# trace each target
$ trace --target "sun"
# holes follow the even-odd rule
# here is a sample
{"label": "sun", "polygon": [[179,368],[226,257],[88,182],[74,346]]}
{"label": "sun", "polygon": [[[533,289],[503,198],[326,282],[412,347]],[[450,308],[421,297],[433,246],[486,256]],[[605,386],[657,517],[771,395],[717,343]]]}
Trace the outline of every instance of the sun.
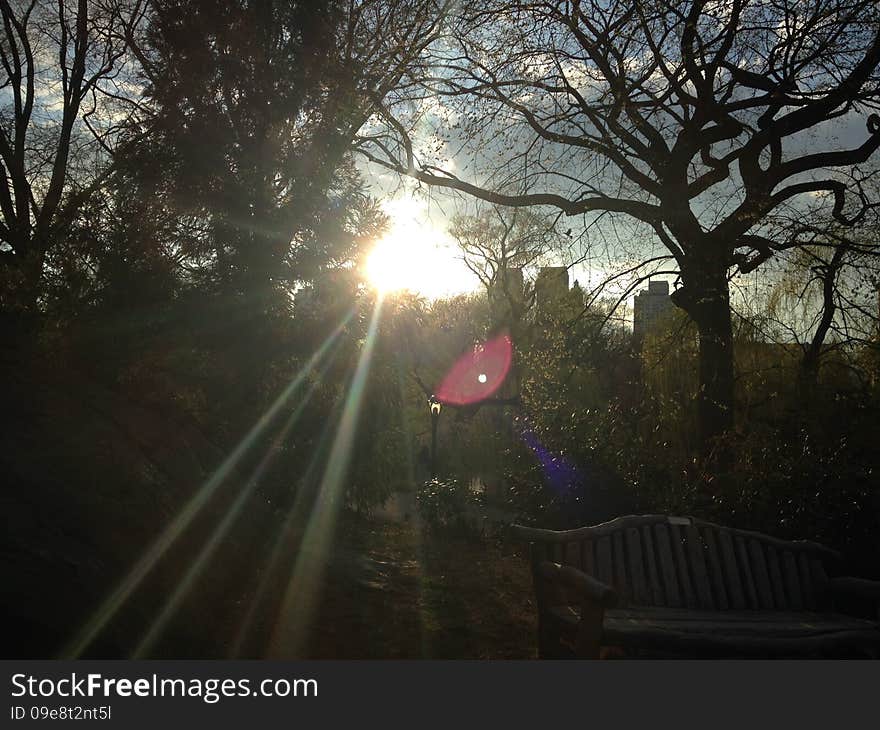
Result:
{"label": "sun", "polygon": [[417,268],[410,249],[405,242],[394,236],[387,236],[376,243],[367,258],[366,265],[366,274],[370,283],[380,292],[384,294],[411,288],[417,275]]}
{"label": "sun", "polygon": [[367,281],[382,294],[407,291],[432,299],[440,298],[475,290],[477,283],[476,278],[460,259],[459,253],[441,225],[432,221],[423,204],[411,199],[397,199],[382,205],[391,220],[388,232],[376,242],[366,259],[364,269]]}

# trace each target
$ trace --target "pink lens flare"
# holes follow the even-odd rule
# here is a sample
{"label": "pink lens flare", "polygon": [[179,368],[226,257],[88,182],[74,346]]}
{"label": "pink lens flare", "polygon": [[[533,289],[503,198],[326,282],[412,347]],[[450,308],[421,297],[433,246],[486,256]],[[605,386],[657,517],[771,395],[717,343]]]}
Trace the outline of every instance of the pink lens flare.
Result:
{"label": "pink lens flare", "polygon": [[511,367],[513,352],[512,341],[507,333],[503,333],[485,342],[477,345],[472,350],[461,356],[444,378],[435,394],[438,401],[455,405],[465,405],[477,403],[493,395],[503,383]]}

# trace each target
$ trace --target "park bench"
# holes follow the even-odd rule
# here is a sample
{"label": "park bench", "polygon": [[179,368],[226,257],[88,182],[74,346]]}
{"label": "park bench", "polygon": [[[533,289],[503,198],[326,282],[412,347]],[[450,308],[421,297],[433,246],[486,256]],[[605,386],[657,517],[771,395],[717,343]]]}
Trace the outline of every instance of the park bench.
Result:
{"label": "park bench", "polygon": [[623,516],[602,524],[565,531],[553,531],[513,525],[513,535],[529,542],[538,614],[538,653],[540,658],[596,658],[609,655],[648,656],[876,656],[880,646],[880,582],[836,576],[841,555],[826,547],[810,541],[787,541],[754,532],[724,527],[693,518],[660,515]]}

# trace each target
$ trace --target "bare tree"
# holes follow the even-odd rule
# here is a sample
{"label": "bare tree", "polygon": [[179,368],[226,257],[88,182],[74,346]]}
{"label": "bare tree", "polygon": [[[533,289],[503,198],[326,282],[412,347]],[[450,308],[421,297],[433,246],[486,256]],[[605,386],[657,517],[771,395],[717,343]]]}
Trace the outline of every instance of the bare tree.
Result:
{"label": "bare tree", "polygon": [[[844,225],[860,220],[871,203],[860,188],[858,167],[880,147],[880,117],[869,113],[880,105],[880,9],[873,0],[689,0],[563,0],[509,2],[497,1],[465,6],[450,25],[443,42],[431,45],[432,72],[418,88],[403,89],[382,108],[383,132],[372,130],[360,148],[376,164],[428,183],[468,193],[493,203],[512,206],[551,205],[571,216],[625,215],[647,224],[675,260],[682,282],[673,299],[695,322],[700,334],[698,413],[703,450],[733,424],[733,364],[729,277],[732,271],[751,272],[782,247],[762,226],[779,206],[805,204],[815,196],[827,196],[831,216]],[[424,129],[433,116],[436,121],[426,142]],[[425,109],[447,108],[446,116]]]}
{"label": "bare tree", "polygon": [[[99,120],[99,108],[119,90],[116,86],[126,55],[122,26],[141,14],[140,3],[39,0],[17,1],[0,0],[2,24],[0,31],[0,151],[0,260],[3,268],[4,290],[0,295],[4,308],[33,311],[37,306],[47,250],[83,198],[83,189],[96,184],[109,130],[116,128],[112,121]],[[75,169],[89,172],[82,176],[73,174]]]}
{"label": "bare tree", "polygon": [[534,292],[525,279],[524,271],[546,263],[554,253],[563,253],[561,245],[562,236],[555,231],[553,220],[534,211],[523,209],[506,209],[501,206],[480,207],[475,213],[459,215],[453,219],[449,231],[459,248],[463,262],[482,284],[489,300],[496,326],[504,326],[512,330],[517,329],[534,298]]}
{"label": "bare tree", "polygon": [[878,315],[876,308],[880,249],[872,216],[856,229],[844,229],[827,221],[790,221],[787,232],[788,238],[800,240],[802,244],[781,259],[782,270],[774,274],[768,297],[764,303],[766,310],[758,316],[766,321],[761,335],[764,340],[800,346],[802,352],[798,366],[798,403],[809,410],[815,397],[822,363],[835,351],[840,352],[844,361],[872,344],[876,334]]}

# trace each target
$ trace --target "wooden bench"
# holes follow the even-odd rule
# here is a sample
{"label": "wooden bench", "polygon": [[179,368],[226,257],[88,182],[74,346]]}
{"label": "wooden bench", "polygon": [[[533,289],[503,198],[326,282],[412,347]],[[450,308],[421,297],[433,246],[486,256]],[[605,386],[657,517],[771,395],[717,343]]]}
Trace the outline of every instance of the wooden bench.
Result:
{"label": "wooden bench", "polygon": [[[539,658],[593,658],[614,653],[639,656],[746,656],[813,655],[876,656],[880,647],[880,582],[851,578],[832,578],[841,559],[838,553],[815,542],[782,540],[758,533],[724,527],[688,517],[644,515],[621,517],[596,526],[564,531],[545,530],[513,525],[513,535],[529,542],[538,613]],[[848,599],[868,607],[863,618],[843,611],[842,605]]]}

